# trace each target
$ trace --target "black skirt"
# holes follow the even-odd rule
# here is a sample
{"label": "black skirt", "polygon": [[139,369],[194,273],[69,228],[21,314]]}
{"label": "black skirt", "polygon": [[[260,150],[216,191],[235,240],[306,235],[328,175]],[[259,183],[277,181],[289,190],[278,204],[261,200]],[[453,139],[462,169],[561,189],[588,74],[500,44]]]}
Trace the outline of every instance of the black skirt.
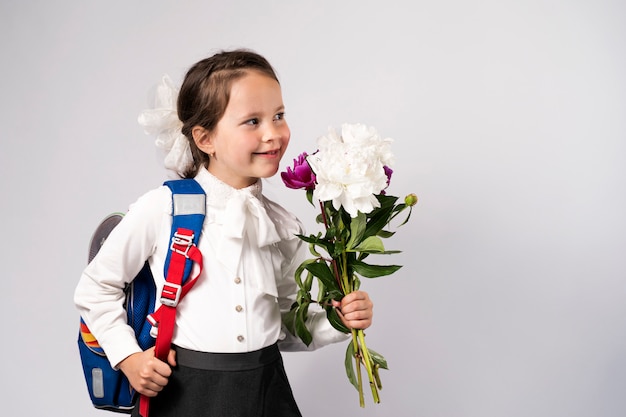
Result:
{"label": "black skirt", "polygon": [[[157,396],[150,399],[149,417],[301,417],[285,372],[281,355],[276,344],[258,351],[246,353],[231,353],[221,354],[198,352],[175,347],[177,364],[166,386]],[[137,405],[132,413],[133,417],[139,416],[139,408]]]}

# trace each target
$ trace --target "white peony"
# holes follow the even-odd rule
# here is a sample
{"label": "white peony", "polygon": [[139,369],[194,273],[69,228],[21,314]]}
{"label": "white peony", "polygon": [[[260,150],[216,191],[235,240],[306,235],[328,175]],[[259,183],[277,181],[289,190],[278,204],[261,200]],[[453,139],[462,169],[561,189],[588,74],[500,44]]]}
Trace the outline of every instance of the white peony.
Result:
{"label": "white peony", "polygon": [[319,150],[306,158],[316,176],[317,184],[314,191],[314,197],[320,201],[331,201],[335,209],[342,207],[354,218],[359,211],[366,214],[379,207],[379,203],[375,196],[381,192],[387,185],[388,179],[383,166],[391,167],[393,162],[393,155],[390,148],[393,139],[387,138],[381,138],[375,128],[366,126],[362,124],[343,124],[340,136],[333,128],[329,128],[329,134],[319,138],[317,142]]}

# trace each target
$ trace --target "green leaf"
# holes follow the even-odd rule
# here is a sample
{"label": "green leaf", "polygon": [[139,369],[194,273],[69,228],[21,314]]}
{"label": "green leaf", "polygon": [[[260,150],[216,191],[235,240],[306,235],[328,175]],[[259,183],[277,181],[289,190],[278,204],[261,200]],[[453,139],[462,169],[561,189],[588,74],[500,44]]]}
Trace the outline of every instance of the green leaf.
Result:
{"label": "green leaf", "polygon": [[309,252],[314,256],[317,258],[323,256],[316,250],[317,245],[313,243],[309,243]]}
{"label": "green leaf", "polygon": [[361,261],[355,260],[352,264],[354,271],[358,274],[364,277],[369,278],[374,278],[388,275],[392,274],[398,270],[403,266],[399,265],[375,265],[367,264]]}
{"label": "green leaf", "polygon": [[378,236],[382,238],[388,238],[392,237],[395,233],[396,232],[392,232],[385,230],[380,230],[377,235]]}
{"label": "green leaf", "polygon": [[373,236],[377,235],[389,222],[391,215],[393,212],[393,206],[389,207],[381,207],[374,211],[372,215],[367,224],[366,229],[364,233],[364,237]]}
{"label": "green leaf", "polygon": [[331,290],[324,288],[324,295],[320,296],[319,301],[320,305],[324,306],[324,308],[332,308],[331,305],[333,300],[340,300],[346,295],[338,289],[331,289]]}
{"label": "green leaf", "polygon": [[374,236],[370,236],[361,242],[354,250],[354,251],[370,253],[381,253],[385,251],[384,245],[380,237]]}
{"label": "green leaf", "polygon": [[307,235],[296,234],[297,237],[306,242],[311,243],[318,243],[319,239],[319,236],[312,235],[306,236]]}
{"label": "green leaf", "polygon": [[369,348],[368,349],[368,350],[372,359],[373,363],[379,366],[380,368],[388,370],[388,365],[386,359],[380,354],[373,350]]}
{"label": "green leaf", "polygon": [[305,287],[301,279],[301,277],[305,270],[307,265],[313,263],[317,261],[317,259],[307,259],[300,264],[296,270],[294,274],[295,280],[299,288],[300,288],[304,289]]}
{"label": "green leaf", "polygon": [[407,207],[405,203],[401,203],[401,204],[396,205],[394,211],[398,212],[398,213],[402,211],[407,208]]}
{"label": "green leaf", "polygon": [[366,228],[366,217],[364,213],[358,212],[357,217],[351,220],[350,229],[350,239],[346,245],[346,249],[349,250],[353,248],[361,242],[364,233]]}
{"label": "green leaf", "polygon": [[359,261],[364,259],[371,254],[383,255],[387,255],[400,253],[403,251],[397,250],[386,250],[382,252],[371,252],[373,253],[365,252],[360,252],[358,257]]}
{"label": "green leaf", "polygon": [[332,252],[328,252],[332,254],[332,257],[337,258],[341,257],[341,256],[346,249],[345,248],[343,241],[339,240],[335,243],[335,244]]}
{"label": "green leaf", "polygon": [[391,195],[381,194],[375,195],[378,200],[382,208],[386,208],[394,205],[395,203],[398,199],[398,197]]}
{"label": "green leaf", "polygon": [[296,310],[295,325],[295,329],[296,333],[305,344],[309,346],[312,341],[312,336],[305,324],[309,305],[309,303],[306,303],[299,306]]}
{"label": "green leaf", "polygon": [[345,295],[340,289],[336,288],[337,289],[330,290],[328,291],[328,295],[329,299],[338,300],[344,297]]}
{"label": "green leaf", "polygon": [[306,192],[306,197],[308,201],[311,205],[315,206],[315,204],[313,202],[313,189],[307,189]]}
{"label": "green leaf", "polygon": [[351,340],[347,347],[345,357],[345,362],[344,360],[345,366],[346,374],[351,384],[358,390],[359,388],[354,365],[353,367],[354,355],[354,348]]}
{"label": "green leaf", "polygon": [[406,219],[399,225],[401,226],[407,223],[409,220],[411,216],[412,212],[412,207],[409,208],[409,214],[408,212]]}
{"label": "green leaf", "polygon": [[324,295],[327,292],[326,287],[322,281],[320,280],[318,280],[318,287],[317,302],[321,304],[323,303]]}
{"label": "green leaf", "polygon": [[332,306],[326,309],[327,318],[331,325],[336,329],[341,332],[346,333],[350,333],[351,330],[344,325],[339,316],[335,308]]}
{"label": "green leaf", "polygon": [[282,315],[282,321],[285,326],[290,333],[295,336],[297,336],[295,328],[295,326],[296,308],[291,307],[293,308],[292,309]]}
{"label": "green leaf", "polygon": [[323,261],[319,261],[308,264],[304,267],[314,275],[320,279],[327,288],[337,289],[338,285],[335,279],[334,275],[327,264]]}
{"label": "green leaf", "polygon": [[358,291],[360,288],[361,282],[357,275],[354,275],[352,278],[352,291]]}
{"label": "green leaf", "polygon": [[309,271],[307,274],[307,277],[304,283],[304,289],[308,292],[310,292],[312,287],[313,277],[313,273],[312,275]]}
{"label": "green leaf", "polygon": [[328,254],[332,253],[334,246],[327,237],[322,238],[319,232],[317,236],[313,235],[306,236],[304,235],[295,235],[302,240],[306,242],[310,245],[309,249],[312,254],[317,257],[322,256],[316,251],[315,246],[319,246],[325,249]]}

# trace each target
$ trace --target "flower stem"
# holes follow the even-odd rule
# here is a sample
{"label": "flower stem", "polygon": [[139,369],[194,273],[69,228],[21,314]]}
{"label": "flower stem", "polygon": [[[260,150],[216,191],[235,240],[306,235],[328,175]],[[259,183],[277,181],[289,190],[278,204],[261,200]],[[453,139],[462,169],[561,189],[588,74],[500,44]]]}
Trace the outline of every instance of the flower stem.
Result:
{"label": "flower stem", "polygon": [[328,229],[328,223],[325,210],[324,207],[324,203],[320,201],[320,206],[322,218],[324,223],[325,229]]}
{"label": "flower stem", "polygon": [[341,272],[342,284],[344,295],[346,295],[350,293],[354,290],[353,285],[353,280],[348,276],[347,271],[347,257],[344,251],[341,258],[342,263],[341,268]]}
{"label": "flower stem", "polygon": [[374,372],[373,368],[374,364],[368,349],[365,342],[365,335],[363,331],[359,329],[356,332],[359,342],[361,354],[365,368],[366,368],[374,402],[376,403],[380,403],[379,395],[378,390],[378,385],[374,376]]}
{"label": "flower stem", "polygon": [[354,348],[355,364],[357,376],[359,403],[361,408],[365,407],[363,388],[362,374],[361,367],[361,361],[362,357],[360,353],[359,354],[358,339],[356,334],[356,330],[352,329],[353,342]]}
{"label": "flower stem", "polygon": [[335,259],[332,259],[331,263],[333,267],[333,270],[336,281],[343,293],[346,294],[344,285],[341,279],[340,278],[341,274],[339,272],[337,263]]}
{"label": "flower stem", "polygon": [[373,369],[375,381],[376,381],[377,388],[380,390],[382,389],[382,383],[380,378],[379,371],[380,366],[377,364],[376,364]]}

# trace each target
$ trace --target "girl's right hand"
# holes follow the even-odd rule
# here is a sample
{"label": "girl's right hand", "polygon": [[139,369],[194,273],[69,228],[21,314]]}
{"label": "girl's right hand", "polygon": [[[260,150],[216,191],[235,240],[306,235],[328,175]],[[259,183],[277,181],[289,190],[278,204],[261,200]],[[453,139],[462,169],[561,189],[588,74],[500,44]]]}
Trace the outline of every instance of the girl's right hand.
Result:
{"label": "girl's right hand", "polygon": [[138,393],[150,397],[156,396],[168,383],[168,379],[172,372],[171,366],[176,366],[175,351],[170,350],[168,357],[168,364],[155,357],[153,347],[145,351],[132,354],[119,363],[119,367],[128,379],[131,385]]}

